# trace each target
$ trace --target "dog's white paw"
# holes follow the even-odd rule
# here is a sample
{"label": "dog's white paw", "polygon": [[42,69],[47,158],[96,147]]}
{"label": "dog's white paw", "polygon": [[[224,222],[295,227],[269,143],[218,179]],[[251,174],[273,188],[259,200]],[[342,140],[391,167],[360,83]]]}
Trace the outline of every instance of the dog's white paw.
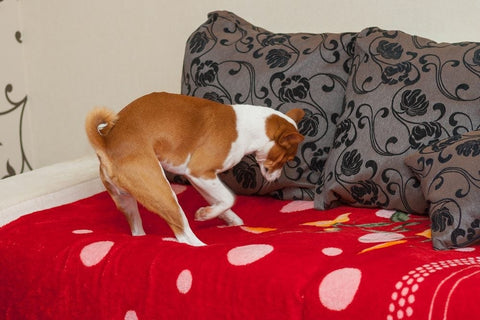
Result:
{"label": "dog's white paw", "polygon": [[206,206],[208,207],[204,207],[200,208],[196,211],[195,218],[196,221],[204,221],[212,219],[218,216],[218,215],[215,210],[210,206]]}
{"label": "dog's white paw", "polygon": [[182,233],[176,235],[177,240],[181,243],[185,243],[189,245],[198,247],[201,246],[206,246],[206,244],[197,238],[195,234],[192,232],[190,228],[187,229],[189,230],[186,230]]}
{"label": "dog's white paw", "polygon": [[145,236],[146,234],[140,221],[140,224],[132,226],[131,231],[132,236]]}
{"label": "dog's white paw", "polygon": [[226,212],[222,213],[219,217],[225,221],[228,227],[229,226],[240,226],[244,224],[243,220],[231,210],[227,210]]}

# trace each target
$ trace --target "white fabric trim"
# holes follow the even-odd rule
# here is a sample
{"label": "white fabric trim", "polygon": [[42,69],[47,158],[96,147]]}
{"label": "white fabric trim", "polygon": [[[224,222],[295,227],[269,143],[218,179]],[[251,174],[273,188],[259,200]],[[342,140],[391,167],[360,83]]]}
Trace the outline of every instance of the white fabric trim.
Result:
{"label": "white fabric trim", "polygon": [[0,181],[0,227],[24,215],[37,211],[61,205],[88,197],[105,190],[98,174],[98,161],[96,157],[86,157],[77,160],[55,164],[1,180]]}

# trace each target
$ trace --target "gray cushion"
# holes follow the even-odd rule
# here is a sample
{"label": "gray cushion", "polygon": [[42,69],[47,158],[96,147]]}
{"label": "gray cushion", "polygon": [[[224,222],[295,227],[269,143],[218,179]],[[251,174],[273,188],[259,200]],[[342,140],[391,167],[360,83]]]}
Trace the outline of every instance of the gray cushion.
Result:
{"label": "gray cushion", "polygon": [[208,20],[197,29],[188,39],[185,52],[181,93],[206,98],[228,104],[246,104],[267,106],[285,112],[293,108],[302,108],[307,114],[299,125],[300,131],[306,138],[300,146],[296,158],[287,164],[280,179],[272,183],[266,183],[253,156],[247,156],[235,167],[219,176],[235,193],[248,194],[264,194],[273,193],[280,198],[313,199],[314,188],[318,181],[328,154],[335,129],[335,121],[341,110],[349,70],[353,33],[332,34],[328,33],[316,34],[299,33],[291,34],[273,33],[253,25],[232,13],[224,11],[219,11],[208,14]]}
{"label": "gray cushion", "polygon": [[399,31],[387,31],[376,28],[368,28],[359,33],[355,42],[352,71],[347,85],[344,112],[339,119],[332,147],[325,166],[325,171],[316,191],[315,206],[320,209],[330,208],[341,203],[355,206],[380,207],[415,213],[426,213],[427,203],[421,191],[419,181],[404,164],[405,157],[425,146],[447,137],[476,129],[480,122],[480,44],[467,42],[454,44],[440,43]]}
{"label": "gray cushion", "polygon": [[468,246],[480,240],[480,131],[472,131],[461,136],[457,135],[438,142],[423,148],[406,158],[405,162],[416,176],[420,179],[422,192],[429,203],[429,213],[431,221],[433,247],[437,249],[447,249]]}

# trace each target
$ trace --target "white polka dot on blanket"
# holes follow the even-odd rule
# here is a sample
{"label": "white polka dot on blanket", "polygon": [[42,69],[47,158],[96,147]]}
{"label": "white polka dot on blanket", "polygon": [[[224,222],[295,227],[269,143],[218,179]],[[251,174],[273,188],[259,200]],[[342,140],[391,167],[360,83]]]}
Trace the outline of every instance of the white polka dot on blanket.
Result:
{"label": "white polka dot on blanket", "polygon": [[391,232],[375,232],[373,233],[369,233],[362,236],[358,238],[358,241],[362,243],[376,243],[385,242],[396,241],[404,238],[405,236],[399,233]]}
{"label": "white polka dot on blanket", "polygon": [[131,310],[127,311],[125,315],[124,320],[138,320],[138,317],[135,311],[134,310]]}
{"label": "white polka dot on blanket", "polygon": [[343,250],[339,248],[331,247],[326,248],[322,249],[322,253],[327,256],[335,256],[339,255],[343,253]]}
{"label": "white polka dot on blanket", "polygon": [[174,237],[163,237],[162,239],[163,241],[172,242],[178,242],[178,240]]}
{"label": "white polka dot on blanket", "polygon": [[185,294],[189,292],[192,286],[193,281],[193,277],[191,271],[187,269],[186,269],[182,271],[181,271],[178,277],[176,282],[177,288],[180,293]]}
{"label": "white polka dot on blanket", "polygon": [[376,212],[376,216],[388,219],[390,219],[396,211],[392,210],[385,209],[381,209],[377,211]]}
{"label": "white polka dot on blanket", "polygon": [[454,249],[455,251],[464,252],[472,252],[476,250],[476,248],[472,247],[465,247],[463,248],[458,248]]}
{"label": "white polka dot on blanket", "polygon": [[292,201],[281,208],[280,212],[285,213],[289,213],[302,211],[312,209],[314,208],[314,202],[312,201],[296,200],[298,201]]}
{"label": "white polka dot on blanket", "polygon": [[248,245],[237,247],[232,249],[228,252],[227,257],[229,263],[235,266],[244,266],[260,260],[273,251],[273,246],[265,244],[251,244],[253,245]]}
{"label": "white polka dot on blanket", "polygon": [[86,234],[93,233],[93,231],[88,229],[80,229],[72,231],[73,234]]}
{"label": "white polka dot on blanket", "polygon": [[80,254],[80,258],[82,262],[86,267],[90,267],[95,265],[101,262],[109,252],[115,242],[109,241],[99,241],[90,244],[86,246],[81,250]]}
{"label": "white polka dot on blanket", "polygon": [[322,304],[327,308],[334,311],[341,311],[347,308],[352,302],[357,292],[361,279],[362,274],[360,270],[355,268],[341,268],[343,269],[338,269],[331,272],[324,277],[319,286],[319,297]]}
{"label": "white polka dot on blanket", "polygon": [[175,194],[178,195],[182,193],[187,190],[187,186],[179,184],[171,184],[171,187]]}

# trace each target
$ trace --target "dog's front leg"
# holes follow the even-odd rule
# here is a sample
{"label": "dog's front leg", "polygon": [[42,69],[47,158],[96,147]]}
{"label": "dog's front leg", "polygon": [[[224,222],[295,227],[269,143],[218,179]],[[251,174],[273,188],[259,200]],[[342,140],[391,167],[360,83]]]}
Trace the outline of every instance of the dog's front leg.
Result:
{"label": "dog's front leg", "polygon": [[192,176],[188,176],[188,178],[191,183],[200,193],[210,205],[209,206],[198,209],[195,215],[195,219],[198,221],[204,221],[218,217],[222,219],[230,226],[244,225],[242,219],[231,210],[235,200],[235,197],[231,191],[222,183],[218,177],[212,178],[214,179],[199,178]]}

